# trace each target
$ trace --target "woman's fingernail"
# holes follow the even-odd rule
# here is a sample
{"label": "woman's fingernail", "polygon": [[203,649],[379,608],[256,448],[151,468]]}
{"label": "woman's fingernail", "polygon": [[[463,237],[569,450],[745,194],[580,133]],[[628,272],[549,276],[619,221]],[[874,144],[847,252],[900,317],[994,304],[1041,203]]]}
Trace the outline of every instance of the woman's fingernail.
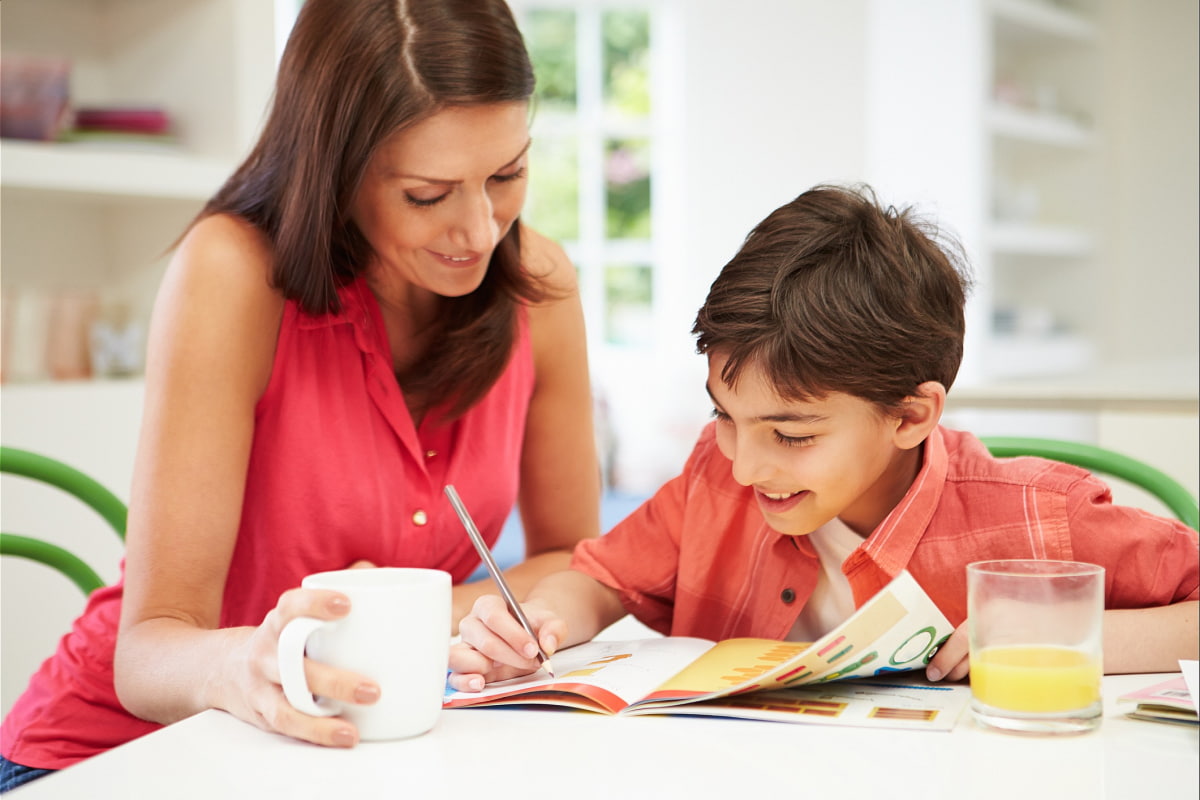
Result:
{"label": "woman's fingernail", "polygon": [[935,682],[941,680],[943,673],[936,668],[931,666],[926,670],[926,676],[929,681]]}
{"label": "woman's fingernail", "polygon": [[379,687],[371,684],[360,684],[355,691],[355,701],[360,704],[370,704],[376,702],[380,698],[381,692]]}
{"label": "woman's fingernail", "polygon": [[524,654],[527,658],[534,659],[538,654],[538,648],[536,644],[530,643],[523,649]]}
{"label": "woman's fingernail", "polygon": [[343,615],[349,611],[350,607],[350,603],[347,597],[339,595],[331,598],[327,601],[327,609],[332,613],[339,615]]}
{"label": "woman's fingernail", "polygon": [[356,743],[356,735],[354,730],[350,728],[340,727],[335,730],[332,735],[332,740],[334,745],[342,747],[353,747]]}
{"label": "woman's fingernail", "polygon": [[556,637],[552,635],[548,635],[545,640],[545,650],[548,655],[554,653],[557,649],[557,645],[558,643]]}
{"label": "woman's fingernail", "polygon": [[485,683],[482,678],[474,678],[468,681],[468,690],[474,692],[480,692],[484,687]]}

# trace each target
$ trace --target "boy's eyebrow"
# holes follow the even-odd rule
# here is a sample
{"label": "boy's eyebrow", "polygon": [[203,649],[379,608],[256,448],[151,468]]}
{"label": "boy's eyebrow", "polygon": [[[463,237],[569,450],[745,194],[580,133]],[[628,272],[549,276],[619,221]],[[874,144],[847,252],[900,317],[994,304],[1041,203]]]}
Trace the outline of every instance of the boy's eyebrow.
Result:
{"label": "boy's eyebrow", "polygon": [[[412,174],[398,173],[393,173],[392,178],[399,178],[419,180],[432,184],[453,186],[462,182],[458,180],[435,178]],[[499,167],[497,171],[510,167],[524,156],[529,150],[532,143],[532,139],[528,139],[520,152],[505,164]]]}
{"label": "boy's eyebrow", "polygon": [[[827,415],[786,412],[782,413],[762,415],[754,418],[755,422],[783,422],[809,424],[813,424],[826,421],[828,419]],[[705,388],[714,405],[720,408],[720,404],[717,400],[706,381]]]}

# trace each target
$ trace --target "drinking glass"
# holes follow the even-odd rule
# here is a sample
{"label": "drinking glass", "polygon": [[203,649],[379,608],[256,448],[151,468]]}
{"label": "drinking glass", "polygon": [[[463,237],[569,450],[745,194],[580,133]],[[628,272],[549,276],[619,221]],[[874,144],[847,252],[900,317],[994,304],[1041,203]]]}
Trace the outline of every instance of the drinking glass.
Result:
{"label": "drinking glass", "polygon": [[1017,733],[1068,734],[1094,730],[1101,722],[1102,620],[1104,601],[1104,568],[1092,564],[1050,560],[996,560],[970,563],[967,570],[971,705],[976,720],[986,727]]}

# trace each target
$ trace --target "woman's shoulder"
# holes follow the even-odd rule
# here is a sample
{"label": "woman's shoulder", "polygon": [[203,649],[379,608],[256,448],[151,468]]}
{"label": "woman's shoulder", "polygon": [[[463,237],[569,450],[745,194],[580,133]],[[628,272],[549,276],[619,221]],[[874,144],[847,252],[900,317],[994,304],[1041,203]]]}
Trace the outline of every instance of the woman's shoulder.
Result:
{"label": "woman's shoulder", "polygon": [[180,240],[160,285],[151,326],[162,347],[193,363],[225,361],[235,351],[255,386],[262,387],[270,370],[285,302],[282,294],[272,286],[272,255],[268,238],[247,222],[220,213],[198,220]]}
{"label": "woman's shoulder", "polygon": [[225,214],[216,214],[198,220],[183,236],[168,267],[163,289],[179,288],[190,304],[210,305],[214,314],[230,313],[273,316],[282,312],[284,301],[282,294],[273,287],[273,258],[271,245],[265,234],[244,220]]}

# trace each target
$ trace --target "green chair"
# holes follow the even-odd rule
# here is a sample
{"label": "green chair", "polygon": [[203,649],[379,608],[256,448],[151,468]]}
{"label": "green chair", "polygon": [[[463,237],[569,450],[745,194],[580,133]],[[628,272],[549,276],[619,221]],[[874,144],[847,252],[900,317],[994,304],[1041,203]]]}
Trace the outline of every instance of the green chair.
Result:
{"label": "green chair", "polygon": [[1163,472],[1139,460],[1098,446],[1078,442],[1039,438],[996,436],[980,437],[995,457],[1035,456],[1079,466],[1095,473],[1114,477],[1141,488],[1158,499],[1182,521],[1196,530],[1200,526],[1200,508],[1195,497],[1180,483]]}
{"label": "green chair", "polygon": [[[120,540],[124,540],[127,516],[126,504],[100,483],[76,469],[52,458],[28,451],[10,447],[0,447],[0,472],[13,474],[54,486],[74,496],[97,512],[113,528]],[[9,555],[34,560],[58,570],[73,582],[87,595],[104,585],[103,581],[89,565],[70,551],[43,540],[3,531],[0,535],[0,555]]]}

